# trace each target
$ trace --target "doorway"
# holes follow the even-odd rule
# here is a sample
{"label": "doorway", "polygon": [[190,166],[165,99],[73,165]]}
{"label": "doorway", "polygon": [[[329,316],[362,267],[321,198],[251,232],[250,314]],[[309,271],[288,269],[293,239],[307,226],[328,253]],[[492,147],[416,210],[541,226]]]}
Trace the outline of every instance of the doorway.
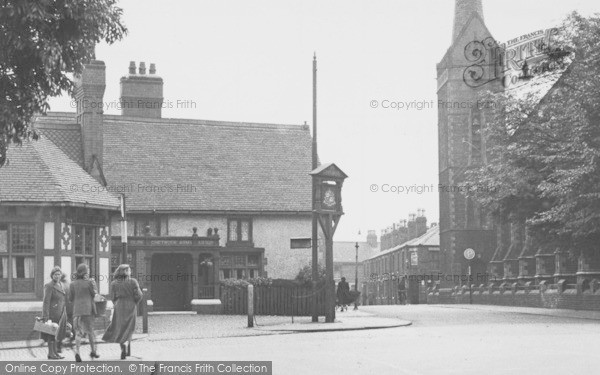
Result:
{"label": "doorway", "polygon": [[190,306],[190,297],[189,293],[191,284],[191,268],[192,258],[190,254],[155,254],[152,256],[151,269],[151,284],[152,298],[155,311],[179,311],[188,310]]}

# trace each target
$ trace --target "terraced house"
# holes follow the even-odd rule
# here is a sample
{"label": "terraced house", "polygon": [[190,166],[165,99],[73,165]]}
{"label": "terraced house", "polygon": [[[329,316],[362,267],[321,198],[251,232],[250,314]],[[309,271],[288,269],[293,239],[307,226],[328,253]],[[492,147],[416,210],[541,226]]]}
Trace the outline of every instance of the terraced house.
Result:
{"label": "terraced house", "polygon": [[10,308],[15,313],[1,312],[0,337],[9,337],[4,333],[18,332],[19,322],[7,315],[29,310],[31,314],[41,311],[42,288],[52,266],[59,265],[67,272],[74,272],[76,265],[83,262],[89,264],[103,294],[108,293],[109,275],[121,261],[121,216],[119,210],[119,195],[124,194],[127,208],[128,261],[133,267],[133,275],[147,291],[156,311],[188,309],[193,298],[218,298],[218,282],[223,279],[260,277],[291,278],[310,260],[310,249],[291,249],[290,238],[309,238],[311,234],[311,136],[307,125],[283,125],[162,118],[163,82],[152,63],[147,74],[145,64],[132,62],[127,73],[120,81],[122,115],[105,115],[102,110],[105,86],[105,64],[100,61],[92,61],[76,81],[77,112],[49,113],[34,120],[42,139],[10,147],[8,164],[0,169],[0,301],[11,301]]}

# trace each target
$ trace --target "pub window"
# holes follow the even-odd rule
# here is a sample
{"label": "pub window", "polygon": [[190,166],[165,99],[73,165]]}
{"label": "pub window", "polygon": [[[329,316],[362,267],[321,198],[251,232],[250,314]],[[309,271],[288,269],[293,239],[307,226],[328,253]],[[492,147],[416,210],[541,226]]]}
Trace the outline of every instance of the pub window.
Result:
{"label": "pub window", "polygon": [[244,219],[237,218],[233,219],[228,219],[228,242],[237,243],[247,243],[252,241],[252,223],[250,219]]}
{"label": "pub window", "polygon": [[35,224],[0,224],[0,293],[14,293],[33,292],[34,288],[36,251],[35,244]]}
{"label": "pub window", "polygon": [[[90,276],[94,276],[94,259],[96,242],[95,227],[79,225],[73,225],[74,245],[74,262],[73,267],[75,271],[79,264],[84,264],[88,265]],[[65,272],[70,272],[70,270],[62,270]]]}
{"label": "pub window", "polygon": [[[134,220],[134,236],[157,236],[161,235],[161,218],[158,216],[152,216],[148,217],[136,217]],[[165,220],[163,220],[163,225],[166,225]],[[167,229],[164,227],[163,232]]]}
{"label": "pub window", "polygon": [[248,255],[230,255],[222,256],[220,262],[221,269],[220,272],[220,278],[221,280],[233,278],[236,279],[243,279],[259,277],[260,255],[256,254],[252,254]]}

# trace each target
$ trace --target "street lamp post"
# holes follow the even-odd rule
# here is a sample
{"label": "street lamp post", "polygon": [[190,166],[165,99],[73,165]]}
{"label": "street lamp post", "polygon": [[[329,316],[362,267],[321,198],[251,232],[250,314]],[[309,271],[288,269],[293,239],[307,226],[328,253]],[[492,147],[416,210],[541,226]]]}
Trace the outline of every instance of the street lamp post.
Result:
{"label": "street lamp post", "polygon": [[355,245],[356,250],[355,263],[355,291],[357,291],[358,283],[358,252],[359,246],[357,241]]}
{"label": "street lamp post", "polygon": [[[356,251],[355,264],[355,292],[359,291],[358,290],[358,248],[359,250],[358,240],[355,244]],[[354,310],[356,310],[358,309],[357,305],[357,301],[355,298],[354,305]]]}

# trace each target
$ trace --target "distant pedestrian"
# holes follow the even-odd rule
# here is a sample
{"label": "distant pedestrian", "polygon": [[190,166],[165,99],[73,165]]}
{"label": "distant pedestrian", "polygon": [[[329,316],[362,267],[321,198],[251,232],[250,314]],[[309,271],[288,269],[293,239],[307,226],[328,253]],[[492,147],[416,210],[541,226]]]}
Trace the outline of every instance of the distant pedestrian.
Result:
{"label": "distant pedestrian", "polygon": [[349,292],[350,290],[349,285],[346,281],[345,277],[342,277],[340,282],[338,283],[337,292],[338,304],[341,305],[341,311],[347,310],[347,305],[349,298]]}
{"label": "distant pedestrian", "polygon": [[96,349],[96,339],[93,327],[96,311],[94,299],[97,292],[96,284],[93,280],[89,279],[89,267],[85,264],[81,264],[77,266],[76,279],[70,285],[70,296],[73,303],[73,326],[76,336],[75,342],[76,342],[75,356],[76,362],[81,362],[80,349],[81,338],[87,334],[91,347],[90,358],[99,358]]}
{"label": "distant pedestrian", "polygon": [[[137,305],[142,298],[142,293],[137,280],[131,277],[131,267],[127,264],[121,264],[115,272],[114,279],[111,283],[111,295],[114,306],[113,318],[102,339],[107,342],[119,343],[121,348],[121,359],[126,359],[126,357],[131,355],[131,339],[136,326]],[[124,342],[128,343],[127,348]]]}
{"label": "distant pedestrian", "polygon": [[406,278],[402,277],[399,282],[398,287],[398,291],[399,303],[405,306],[407,297],[406,292]]}
{"label": "distant pedestrian", "polygon": [[66,333],[67,316],[66,307],[68,297],[66,293],[64,284],[61,282],[62,272],[60,267],[54,266],[50,273],[51,281],[44,285],[44,292],[42,312],[44,322],[50,320],[54,323],[58,323],[58,330],[56,335],[41,333],[41,338],[47,342],[48,346],[48,359],[62,359],[63,357],[57,353],[57,346],[56,342],[61,340],[65,337]]}

